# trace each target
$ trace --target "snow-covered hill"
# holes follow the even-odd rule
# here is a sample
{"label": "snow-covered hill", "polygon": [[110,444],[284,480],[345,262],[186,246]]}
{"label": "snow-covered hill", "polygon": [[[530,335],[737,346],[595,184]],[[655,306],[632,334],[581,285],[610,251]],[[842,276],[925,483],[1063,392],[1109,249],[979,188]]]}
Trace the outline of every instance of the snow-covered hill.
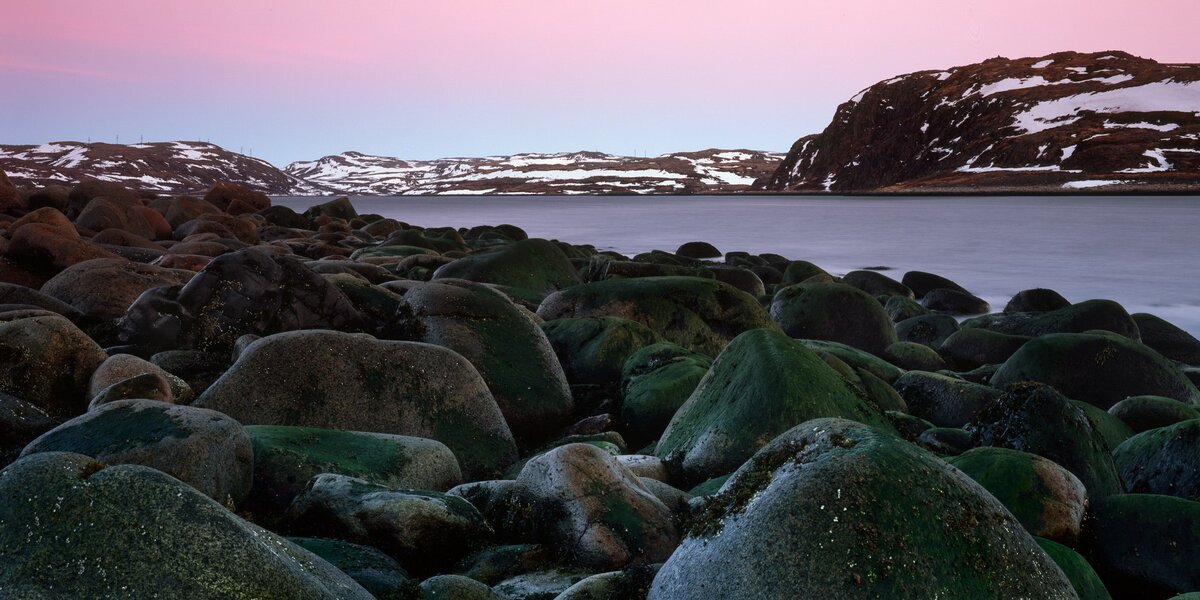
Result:
{"label": "snow-covered hill", "polygon": [[153,191],[180,192],[205,190],[217,181],[238,182],[267,193],[284,195],[324,193],[308,183],[287,174],[265,161],[229,151],[212,144],[200,142],[165,142],[127,145],[99,143],[56,142],[42,145],[0,145],[0,166],[17,185],[45,185],[92,179],[119,182],[131,187]]}
{"label": "snow-covered hill", "polygon": [[284,169],[289,175],[341,193],[394,195],[417,194],[616,194],[728,192],[746,190],[757,180],[771,174],[784,154],[745,150],[711,150],[670,154],[654,157],[631,157],[592,152],[548,154],[524,154],[475,158],[452,158],[424,161],[417,161],[348,152],[315,160],[292,163]]}
{"label": "snow-covered hill", "polygon": [[1069,52],[1014,60],[1000,58],[942,71],[926,71],[897,77],[869,87],[839,107],[826,131],[799,139],[765,187],[779,191],[920,191],[991,190],[995,191],[1158,190],[1196,189],[1200,182],[1200,65],[1166,65],[1120,52],[1086,54]]}

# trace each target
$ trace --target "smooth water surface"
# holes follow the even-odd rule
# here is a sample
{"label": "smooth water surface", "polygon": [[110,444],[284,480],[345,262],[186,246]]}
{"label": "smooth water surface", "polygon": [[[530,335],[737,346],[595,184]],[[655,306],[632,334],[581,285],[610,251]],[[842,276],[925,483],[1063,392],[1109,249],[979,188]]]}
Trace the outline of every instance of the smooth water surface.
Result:
{"label": "smooth water surface", "polygon": [[[513,196],[475,197],[351,197],[359,213],[375,213],[417,225],[468,227],[481,224],[512,223],[533,236],[589,244],[631,255],[653,249],[672,251],[685,241],[710,241],[722,251],[772,252],[813,262],[835,274],[867,266],[888,266],[886,273],[898,280],[906,270],[923,270],[947,276],[989,301],[998,312],[1015,292],[1036,286],[1055,289],[1074,302],[1095,298],[1115,299],[1131,312],[1152,312],[1200,336],[1200,197],[976,197],[884,198],[780,196],[580,197]],[[277,198],[276,202],[300,210],[326,200],[322,198]]]}

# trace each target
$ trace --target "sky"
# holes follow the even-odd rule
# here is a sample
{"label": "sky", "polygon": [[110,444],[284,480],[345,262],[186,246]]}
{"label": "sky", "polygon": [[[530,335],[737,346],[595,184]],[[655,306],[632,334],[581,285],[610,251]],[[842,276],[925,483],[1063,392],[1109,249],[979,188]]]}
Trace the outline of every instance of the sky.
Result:
{"label": "sky", "polygon": [[357,0],[321,1],[299,0],[12,0],[0,23],[0,142],[207,140],[281,165],[349,150],[414,159],[583,150],[642,156],[713,147],[785,151],[797,137],[823,130],[838,105],[872,83],[903,73],[968,64],[995,56],[1026,57],[1066,50],[1093,51],[1119,50],[1165,62],[1200,62],[1200,3],[1195,0],[911,0]]}

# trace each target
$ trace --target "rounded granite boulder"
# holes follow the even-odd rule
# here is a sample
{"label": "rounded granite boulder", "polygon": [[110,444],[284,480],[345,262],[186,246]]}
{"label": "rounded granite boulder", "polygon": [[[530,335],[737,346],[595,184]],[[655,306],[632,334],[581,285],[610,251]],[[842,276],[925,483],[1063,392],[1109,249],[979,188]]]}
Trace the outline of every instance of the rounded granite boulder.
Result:
{"label": "rounded granite boulder", "polygon": [[1120,494],[1093,500],[1085,533],[1084,547],[1092,565],[1101,576],[1109,590],[1118,598],[1165,598],[1171,595],[1200,589],[1200,503],[1171,496],[1148,494]]}
{"label": "rounded granite boulder", "polygon": [[1170,398],[1150,395],[1128,397],[1111,406],[1108,411],[1112,415],[1128,425],[1135,434],[1152,429],[1169,426],[1179,422],[1194,419],[1200,419],[1200,407]]}
{"label": "rounded granite boulder", "polygon": [[875,298],[852,286],[841,284],[801,284],[780,289],[771,301],[770,315],[788,335],[794,338],[835,341],[881,356],[886,348],[898,340],[894,324],[884,309]]}
{"label": "rounded granite boulder", "polygon": [[106,352],[68,319],[53,313],[43,312],[29,316],[18,313],[0,313],[0,392],[10,393],[40,408],[52,417],[61,420],[68,419],[85,412],[89,401],[89,382],[93,373],[106,359]]}
{"label": "rounded granite boulder", "polygon": [[747,332],[737,337],[717,358],[690,398],[680,407],[656,446],[655,454],[663,459],[689,484],[732,472],[770,440],[798,424],[819,417],[839,417],[856,420],[891,431],[891,425],[861,391],[845,379],[812,350],[776,331],[760,329]]}
{"label": "rounded granite boulder", "polygon": [[1200,453],[1200,419],[1192,419],[1167,426],[1142,432],[1128,439],[1113,450],[1114,460],[1129,493],[1136,493],[1170,495],[1192,500],[1200,500],[1200,469],[1197,465],[1197,457]]}
{"label": "rounded granite boulder", "polygon": [[1073,546],[1079,537],[1088,501],[1086,489],[1080,480],[1062,467],[1043,457],[1006,448],[984,447],[969,450],[948,460],[950,464],[961,470],[985,488],[1011,512],[1031,534]]}
{"label": "rounded granite boulder", "polygon": [[998,387],[1022,381],[1037,381],[1051,385],[1068,397],[1089,403],[1106,410],[1114,404],[1130,396],[1143,395],[1160,395],[1191,404],[1200,403],[1200,392],[1174,364],[1146,346],[1123,337],[1107,333],[1055,334],[1045,335],[1026,343],[1003,364],[992,378],[991,384]]}
{"label": "rounded granite boulder", "polygon": [[925,419],[938,426],[947,427],[960,427],[972,421],[978,413],[996,401],[1002,393],[994,388],[973,383],[937,373],[921,371],[909,371],[897,379],[893,385],[903,399],[911,414]]}
{"label": "rounded granite boulder", "polygon": [[463,280],[442,279],[414,286],[404,294],[404,301],[420,324],[420,341],[446,347],[462,355],[477,369],[488,386],[516,439],[525,446],[541,443],[554,432],[570,424],[575,408],[565,374],[553,347],[535,317],[489,286]]}
{"label": "rounded granite boulder", "polygon": [[578,275],[567,257],[557,245],[547,240],[534,238],[523,240],[476,252],[440,267],[433,273],[433,279],[453,278],[509,286],[546,294],[581,283]]}
{"label": "rounded granite boulder", "polygon": [[707,372],[712,362],[710,358],[668,342],[662,342],[643,347],[629,357],[622,368],[622,380],[620,417],[625,439],[635,448],[658,438],[677,411],[691,395]]}
{"label": "rounded granite boulder", "polygon": [[681,244],[676,251],[675,254],[682,257],[698,259],[720,258],[724,255],[714,246],[708,242],[698,241],[694,241]]}
{"label": "rounded granite boulder", "polygon": [[726,283],[710,279],[672,276],[606,280],[579,285],[552,294],[543,301],[536,314],[546,320],[602,316],[615,316],[639,322],[669,341],[694,351],[714,356],[731,340],[739,334],[750,329],[775,327],[768,314],[754,297]]}
{"label": "rounded granite boulder", "polygon": [[339,569],[287,540],[239,518],[217,502],[164,473],[142,465],[108,465],[79,454],[52,452],[28,456],[0,471],[0,567],[0,588],[13,598],[71,598],[152,597],[168,590],[173,596],[197,599],[244,599],[274,597],[332,600],[369,600],[371,595]]}
{"label": "rounded granite boulder", "polygon": [[623,367],[630,356],[645,347],[662,341],[661,337],[648,327],[638,322],[611,316],[557,319],[543,324],[542,328],[571,384],[587,384],[607,386],[616,386],[620,380]]}
{"label": "rounded granite boulder", "polygon": [[250,490],[253,472],[252,449],[249,437],[240,423],[218,412],[201,408],[168,404],[151,400],[132,399],[107,403],[56,427],[29,443],[21,456],[47,452],[70,452],[89,456],[107,464],[137,464],[155,468],[176,478],[222,503],[239,503]]}
{"label": "rounded granite boulder", "polygon": [[238,357],[235,363],[197,399],[194,405],[223,412],[245,424],[288,425],[396,434],[430,438],[440,441],[454,452],[466,477],[477,478],[498,475],[516,460],[516,448],[510,431],[490,391],[474,367],[460,355],[439,346],[413,342],[382,341],[366,335],[326,331],[300,331],[270,335],[249,345]]}
{"label": "rounded granite boulder", "polygon": [[331,473],[355,477],[388,487],[445,491],[463,482],[460,467],[452,452],[442,443],[429,439],[387,434],[273,425],[250,425],[246,427],[253,449],[254,471],[253,484],[243,505],[260,520],[282,513],[313,477],[322,473]]}
{"label": "rounded granite boulder", "polygon": [[706,499],[684,541],[659,572],[647,597],[651,600],[685,600],[699,598],[928,598],[939,597],[984,598],[1076,598],[1069,580],[998,500],[964,474],[922,449],[866,425],[840,419],[820,419],[800,424],[761,449],[726,482],[719,493]]}

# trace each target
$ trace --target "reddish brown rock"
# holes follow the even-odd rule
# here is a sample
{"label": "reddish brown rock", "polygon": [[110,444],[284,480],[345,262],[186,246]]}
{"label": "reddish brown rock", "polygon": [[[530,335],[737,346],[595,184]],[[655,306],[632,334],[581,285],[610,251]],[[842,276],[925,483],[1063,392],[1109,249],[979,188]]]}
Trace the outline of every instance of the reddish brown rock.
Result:
{"label": "reddish brown rock", "polygon": [[216,182],[203,199],[229,214],[234,215],[257,212],[271,206],[270,198],[266,194],[256,191],[245,186],[226,182]]}

